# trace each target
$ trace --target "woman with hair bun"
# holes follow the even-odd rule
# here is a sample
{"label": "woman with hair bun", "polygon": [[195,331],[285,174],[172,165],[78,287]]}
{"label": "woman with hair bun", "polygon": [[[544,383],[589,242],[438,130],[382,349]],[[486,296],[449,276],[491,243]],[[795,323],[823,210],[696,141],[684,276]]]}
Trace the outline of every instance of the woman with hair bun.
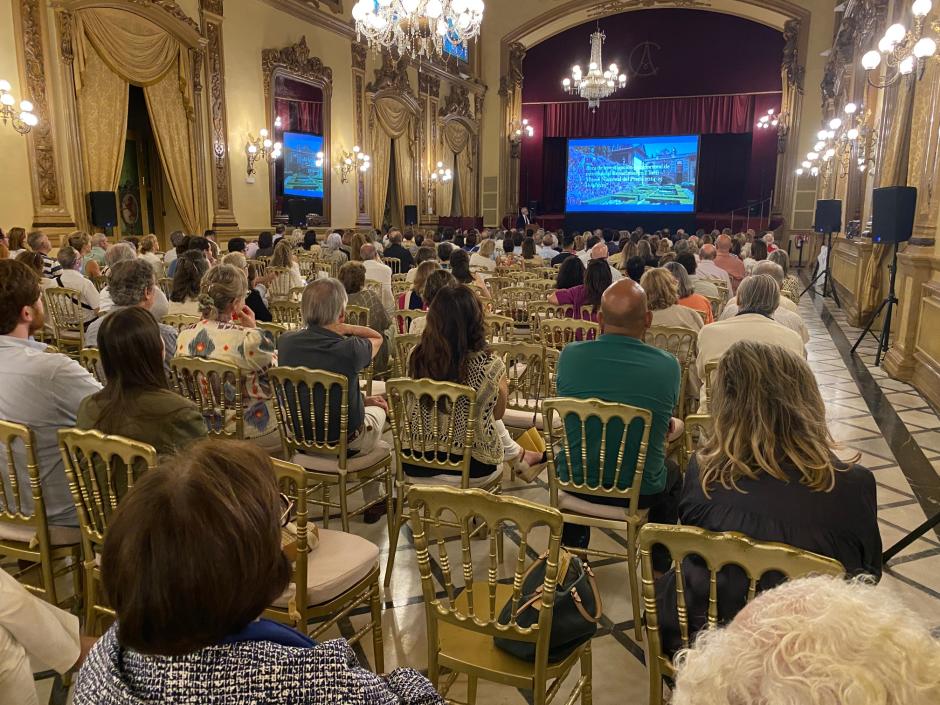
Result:
{"label": "woman with hair bun", "polygon": [[[199,303],[203,320],[178,334],[177,355],[215,360],[234,364],[242,370],[242,400],[245,439],[253,441],[273,455],[281,450],[280,438],[276,421],[271,387],[265,372],[276,363],[276,346],[270,333],[257,328],[254,314],[244,301],[249,290],[247,277],[244,271],[231,265],[221,264],[210,269],[203,277]],[[225,418],[226,431],[235,431],[235,418]]]}

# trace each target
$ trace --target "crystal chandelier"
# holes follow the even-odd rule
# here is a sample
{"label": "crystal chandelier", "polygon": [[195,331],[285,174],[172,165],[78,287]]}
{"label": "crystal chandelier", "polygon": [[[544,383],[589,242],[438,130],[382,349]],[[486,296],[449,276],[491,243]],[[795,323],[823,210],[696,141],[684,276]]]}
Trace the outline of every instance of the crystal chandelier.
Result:
{"label": "crystal chandelier", "polygon": [[587,100],[591,110],[596,112],[601,100],[607,98],[620,88],[625,87],[627,79],[626,75],[620,72],[616,63],[612,63],[607,70],[603,70],[602,48],[606,35],[598,29],[591,37],[591,57],[587,74],[583,74],[580,65],[573,66],[571,78],[563,78],[562,84],[567,93],[577,95]]}
{"label": "crystal chandelier", "polygon": [[484,10],[484,0],[359,0],[354,6],[352,12],[358,39],[364,38],[373,48],[395,50],[399,56],[426,57],[443,56],[446,44],[465,48],[469,41],[479,36]]}

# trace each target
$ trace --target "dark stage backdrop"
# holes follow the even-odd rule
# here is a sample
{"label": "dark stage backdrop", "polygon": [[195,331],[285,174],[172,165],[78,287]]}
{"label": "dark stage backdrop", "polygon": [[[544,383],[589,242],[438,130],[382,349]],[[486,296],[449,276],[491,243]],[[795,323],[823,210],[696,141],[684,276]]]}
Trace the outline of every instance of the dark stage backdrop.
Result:
{"label": "dark stage backdrop", "polygon": [[600,20],[600,28],[607,33],[603,63],[617,62],[629,75],[628,87],[592,113],[585,102],[563,92],[561,81],[576,61],[585,67],[589,56],[589,37],[597,25],[589,22],[551,38],[529,50],[524,62],[523,115],[535,128],[536,137],[523,143],[520,179],[520,202],[539,201],[541,213],[558,213],[564,210],[566,138],[583,137],[703,134],[699,164],[698,211],[718,212],[744,206],[747,201],[770,197],[776,166],[776,135],[774,130],[755,130],[756,120],[770,108],[779,109],[783,36],[774,29],[730,15],[695,10],[660,9],[624,13]]}

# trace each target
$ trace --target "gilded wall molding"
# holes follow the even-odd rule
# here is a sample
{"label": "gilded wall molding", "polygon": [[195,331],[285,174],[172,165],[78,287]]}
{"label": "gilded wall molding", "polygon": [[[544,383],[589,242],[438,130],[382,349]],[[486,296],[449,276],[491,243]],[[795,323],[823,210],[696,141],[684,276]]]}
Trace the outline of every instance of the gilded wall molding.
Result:
{"label": "gilded wall molding", "polygon": [[450,92],[444,101],[443,105],[439,110],[438,114],[442,117],[450,115],[464,117],[471,120],[474,118],[471,108],[469,93],[466,89],[458,85],[453,85]]}
{"label": "gilded wall molding", "polygon": [[383,52],[381,65],[375,69],[373,81],[367,84],[366,89],[369,93],[390,93],[409,98],[412,103],[417,107],[417,100],[408,75],[408,70],[411,62],[407,56],[395,58],[388,52]]}
{"label": "gilded wall molding", "polygon": [[264,91],[266,103],[270,103],[272,92],[272,81],[276,70],[281,68],[285,72],[311,83],[324,87],[325,92],[331,90],[333,75],[332,69],[324,64],[319,57],[310,56],[310,51],[304,35],[297,43],[278,49],[263,49],[262,54],[262,66],[264,86]]}
{"label": "gilded wall molding", "polygon": [[[354,41],[356,41],[356,33],[353,24],[341,16],[337,16],[336,11],[330,12],[320,9],[319,4],[316,0],[311,1],[305,0],[259,0],[263,3],[273,8],[287,13],[292,16]],[[339,5],[340,0],[328,0],[330,5],[334,4]]]}
{"label": "gilded wall molding", "polygon": [[[351,42],[352,71],[354,88],[354,118],[355,140],[358,145],[365,146],[366,142],[364,109],[365,93],[365,71],[368,52],[365,44],[358,42]],[[365,196],[365,174],[357,170],[357,215],[356,222],[357,226],[368,226],[372,224],[367,212]]]}

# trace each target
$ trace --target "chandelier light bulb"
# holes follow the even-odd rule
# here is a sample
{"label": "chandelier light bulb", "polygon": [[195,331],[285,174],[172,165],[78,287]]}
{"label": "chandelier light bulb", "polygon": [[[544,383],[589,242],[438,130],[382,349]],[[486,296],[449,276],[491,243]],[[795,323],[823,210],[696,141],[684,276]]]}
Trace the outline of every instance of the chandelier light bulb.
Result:
{"label": "chandelier light bulb", "polygon": [[20,118],[21,120],[31,127],[38,125],[39,120],[38,116],[31,112],[29,113],[21,113]]}
{"label": "chandelier light bulb", "polygon": [[863,55],[861,62],[863,67],[867,72],[878,68],[881,62],[881,57],[879,52],[875,50],[870,50]]}
{"label": "chandelier light bulb", "polygon": [[819,172],[819,171],[818,167],[812,167],[810,171],[811,175],[813,176],[817,176]]}
{"label": "chandelier light bulb", "polygon": [[257,146],[253,144],[249,144],[247,148],[247,152],[250,154],[256,154],[258,150],[257,151]]}
{"label": "chandelier light bulb", "polygon": [[831,130],[835,130],[839,128],[842,124],[841,119],[836,117],[831,119],[828,124]]}
{"label": "chandelier light bulb", "polygon": [[627,80],[627,76],[624,74],[620,74],[619,79],[619,81],[621,85],[625,85],[625,84]]}
{"label": "chandelier light bulb", "polygon": [[259,135],[263,138],[264,138],[268,137],[269,133],[267,129],[263,128],[259,131]]}
{"label": "chandelier light bulb", "polygon": [[265,149],[272,147],[273,142],[269,139],[264,139],[262,144]]}
{"label": "chandelier light bulb", "polygon": [[831,159],[835,154],[835,149],[833,148],[828,148],[824,155],[824,159]]}
{"label": "chandelier light bulb", "polygon": [[834,139],[836,134],[834,130],[831,129],[827,131],[827,138],[830,139]]}
{"label": "chandelier light bulb", "polygon": [[597,70],[598,66],[597,63],[592,61],[589,65],[589,71],[593,71]]}
{"label": "chandelier light bulb", "polygon": [[820,130],[817,134],[817,136],[818,140],[822,141],[828,138],[828,131],[826,130]]}
{"label": "chandelier light bulb", "polygon": [[575,74],[579,74],[581,73],[581,69],[580,65],[577,64],[572,67],[572,72]]}
{"label": "chandelier light bulb", "polygon": [[461,13],[465,12],[468,8],[468,0],[452,0],[451,5],[455,13]]}
{"label": "chandelier light bulb", "polygon": [[804,170],[802,167],[796,169],[795,172],[797,176],[801,176],[804,172]]}
{"label": "chandelier light bulb", "polygon": [[0,79],[0,92],[9,92],[11,89],[11,85],[8,81],[4,79]]}
{"label": "chandelier light bulb", "polygon": [[857,104],[853,102],[850,102],[845,105],[844,110],[845,114],[851,115],[856,113],[858,108]]}
{"label": "chandelier light bulb", "polygon": [[7,106],[11,106],[15,105],[15,98],[11,94],[7,93],[2,93],[0,96],[0,103]]}
{"label": "chandelier light bulb", "polygon": [[442,161],[438,161],[437,163],[437,167],[438,169],[442,169],[443,167],[443,163]]}
{"label": "chandelier light bulb", "polygon": [[915,58],[922,59],[935,55],[937,48],[936,43],[931,37],[923,37],[913,46],[913,54]]}
{"label": "chandelier light bulb", "polygon": [[898,72],[902,75],[907,75],[911,74],[914,70],[915,66],[915,59],[913,55],[909,55],[901,60],[898,65]]}
{"label": "chandelier light bulb", "polygon": [[418,8],[419,0],[401,0],[402,7],[404,11],[411,14],[415,13]]}
{"label": "chandelier light bulb", "polygon": [[801,164],[803,168],[809,168],[812,166],[811,162],[807,161],[803,161]]}
{"label": "chandelier light bulb", "polygon": [[859,130],[856,128],[852,128],[847,131],[846,135],[849,140],[856,140],[859,136]]}
{"label": "chandelier light bulb", "polygon": [[887,54],[892,52],[896,44],[890,40],[887,36],[883,36],[878,43],[878,51],[883,54]]}
{"label": "chandelier light bulb", "polygon": [[281,151],[283,146],[281,142],[275,142],[274,141],[273,148],[275,152],[279,152]]}
{"label": "chandelier light bulb", "polygon": [[887,28],[884,35],[884,39],[886,39],[894,45],[900,43],[905,37],[907,30],[903,24],[895,23]]}
{"label": "chandelier light bulb", "polygon": [[823,141],[818,141],[814,146],[814,151],[818,152],[822,150],[825,146],[825,142]]}
{"label": "chandelier light bulb", "polygon": [[932,8],[932,4],[931,0],[915,0],[911,6],[912,16],[920,18],[924,17],[929,13]]}
{"label": "chandelier light bulb", "polygon": [[562,80],[562,84],[565,89],[570,88],[571,82],[569,78],[566,78]]}
{"label": "chandelier light bulb", "polygon": [[26,113],[32,112],[34,106],[31,102],[27,100],[20,101],[20,110]]}
{"label": "chandelier light bulb", "polygon": [[814,161],[819,158],[819,153],[815,152],[816,151],[812,151],[807,153],[807,159],[811,161]]}

